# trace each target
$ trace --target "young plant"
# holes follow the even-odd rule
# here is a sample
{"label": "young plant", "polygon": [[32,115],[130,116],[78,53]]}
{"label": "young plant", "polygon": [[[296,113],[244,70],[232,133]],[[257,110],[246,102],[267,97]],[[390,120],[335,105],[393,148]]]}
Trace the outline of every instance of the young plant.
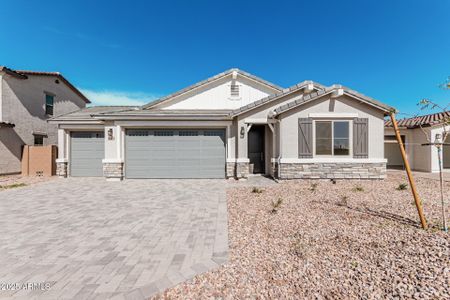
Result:
{"label": "young plant", "polygon": [[316,183],[312,183],[309,189],[311,189],[309,190],[313,192],[316,191],[318,184]]}
{"label": "young plant", "polygon": [[364,190],[364,188],[362,186],[358,185],[356,186],[355,186],[353,190],[357,192],[363,192]]}
{"label": "young plant", "polygon": [[408,186],[406,183],[401,183],[401,185],[400,183],[396,189],[400,191],[402,190],[406,190]]}
{"label": "young plant", "polygon": [[258,193],[259,194],[263,192],[263,190],[257,187],[253,187],[251,192],[254,193]]}
{"label": "young plant", "polygon": [[300,258],[304,259],[307,257],[308,253],[308,246],[300,240],[299,239],[295,241],[292,246],[292,253],[296,256]]}
{"label": "young plant", "polygon": [[281,198],[277,198],[279,199],[275,202],[272,201],[272,208],[270,212],[273,214],[277,213],[283,201],[283,199]]}
{"label": "young plant", "polygon": [[340,201],[337,202],[337,205],[340,206],[348,206],[348,201],[349,197],[345,195],[343,195],[342,197],[341,195]]}
{"label": "young plant", "polygon": [[24,183],[13,183],[15,184],[5,185],[0,185],[0,189],[10,189],[20,187],[26,186],[26,184]]}

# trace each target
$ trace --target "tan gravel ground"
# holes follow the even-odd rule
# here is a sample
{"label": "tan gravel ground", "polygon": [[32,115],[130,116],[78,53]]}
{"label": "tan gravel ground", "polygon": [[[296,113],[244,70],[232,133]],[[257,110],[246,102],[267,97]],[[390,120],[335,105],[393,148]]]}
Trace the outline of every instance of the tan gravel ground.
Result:
{"label": "tan gravel ground", "polygon": [[[208,298],[243,299],[383,299],[387,298],[414,299],[450,299],[450,236],[439,230],[441,219],[439,199],[438,181],[419,177],[416,182],[423,200],[426,217],[432,226],[428,231],[420,230],[416,209],[409,189],[401,191],[395,188],[406,180],[402,172],[393,172],[385,181],[338,181],[335,185],[328,181],[291,181],[264,188],[262,193],[253,193],[250,187],[229,189],[228,195],[230,260],[218,269],[197,276],[193,279],[168,290],[155,298],[203,299]],[[271,213],[272,203],[282,198],[282,203],[276,213]],[[450,199],[450,182],[445,182],[446,197]],[[311,191],[314,182],[318,186]]]}
{"label": "tan gravel ground", "polygon": [[[48,177],[27,176],[15,175],[3,175],[1,176],[0,177],[0,192],[6,188],[4,187],[10,188],[12,185],[14,188],[20,188],[20,185],[26,184],[26,186],[38,183],[56,179],[57,178],[56,176]],[[19,186],[15,187],[17,185],[19,185]]]}

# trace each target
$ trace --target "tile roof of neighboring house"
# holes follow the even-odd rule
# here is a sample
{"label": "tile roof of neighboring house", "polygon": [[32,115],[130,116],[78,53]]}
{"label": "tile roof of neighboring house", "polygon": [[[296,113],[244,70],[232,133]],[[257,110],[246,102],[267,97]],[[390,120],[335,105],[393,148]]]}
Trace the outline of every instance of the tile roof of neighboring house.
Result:
{"label": "tile roof of neighboring house", "polygon": [[[412,128],[427,127],[438,125],[442,121],[446,119],[450,119],[450,112],[446,111],[447,112],[443,112],[430,114],[408,118],[401,119],[397,121],[399,127],[414,129]],[[391,120],[385,120],[385,127],[393,127]]]}
{"label": "tile roof of neighboring house", "polygon": [[7,122],[0,122],[0,128],[10,128],[15,127],[15,124]]}
{"label": "tile roof of neighboring house", "polygon": [[265,104],[276,100],[282,97],[290,94],[300,90],[305,87],[309,84],[313,84],[314,88],[318,90],[326,89],[324,88],[326,87],[318,83],[312,81],[306,80],[283,90],[279,93],[273,94],[244,106],[232,111],[230,114],[232,116],[236,116],[251,110],[257,107],[259,107]]}
{"label": "tile roof of neighboring house", "polygon": [[58,72],[43,72],[39,71],[19,70],[15,70],[8,68],[4,66],[0,66],[0,71],[2,71],[8,74],[16,77],[22,79],[27,79],[27,75],[44,76],[54,76],[61,80],[62,81],[75,93],[80,97],[87,103],[91,103],[91,101],[74,86],[60,73]]}
{"label": "tile roof of neighboring house", "polygon": [[204,80],[182,89],[176,92],[158,99],[142,106],[143,109],[147,109],[161,103],[169,100],[175,97],[190,91],[196,88],[221,78],[227,76],[233,72],[236,72],[241,75],[249,78],[272,88],[279,91],[282,91],[282,87],[274,84],[261,78],[236,68],[233,68],[228,70],[211,77]]}
{"label": "tile roof of neighboring house", "polygon": [[77,120],[90,119],[92,115],[104,113],[115,113],[123,111],[135,110],[139,108],[138,106],[95,106],[91,107],[83,108],[82,109],[65,114],[49,119],[50,121],[61,120]]}

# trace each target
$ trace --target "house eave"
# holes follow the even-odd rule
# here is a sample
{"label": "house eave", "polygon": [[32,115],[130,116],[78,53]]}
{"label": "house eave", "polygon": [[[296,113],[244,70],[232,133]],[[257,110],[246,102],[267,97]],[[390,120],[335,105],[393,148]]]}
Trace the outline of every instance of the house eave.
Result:
{"label": "house eave", "polygon": [[195,121],[199,120],[204,121],[221,121],[225,120],[226,121],[234,119],[232,117],[226,116],[202,115],[150,115],[152,116],[146,115],[119,115],[121,116],[113,115],[93,115],[93,117],[99,120],[110,121],[119,120],[117,121],[132,120],[138,120],[142,121],[149,120],[190,120]]}

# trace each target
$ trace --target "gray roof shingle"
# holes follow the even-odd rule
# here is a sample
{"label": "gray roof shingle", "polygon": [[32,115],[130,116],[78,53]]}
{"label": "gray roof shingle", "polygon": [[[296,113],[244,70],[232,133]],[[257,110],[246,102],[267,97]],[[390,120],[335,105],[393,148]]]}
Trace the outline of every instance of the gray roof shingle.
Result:
{"label": "gray roof shingle", "polygon": [[311,81],[307,80],[302,82],[301,82],[290,87],[282,90],[280,93],[273,94],[244,106],[232,111],[229,116],[236,116],[248,111],[256,107],[258,107],[270,102],[278,99],[287,95],[295,92],[305,87],[309,84],[313,84],[315,88],[319,90],[324,89],[326,87],[318,83]]}
{"label": "gray roof shingle", "polygon": [[[331,94],[341,89],[342,89],[344,93],[352,97],[376,107],[386,113],[387,113],[396,109],[362,94],[348,88],[344,87],[340,85],[332,85],[330,87],[310,93],[299,99],[290,102],[280,106],[276,108],[271,116],[272,117],[285,112],[293,108],[324,96],[324,95]],[[282,95],[278,96],[281,97]]]}

